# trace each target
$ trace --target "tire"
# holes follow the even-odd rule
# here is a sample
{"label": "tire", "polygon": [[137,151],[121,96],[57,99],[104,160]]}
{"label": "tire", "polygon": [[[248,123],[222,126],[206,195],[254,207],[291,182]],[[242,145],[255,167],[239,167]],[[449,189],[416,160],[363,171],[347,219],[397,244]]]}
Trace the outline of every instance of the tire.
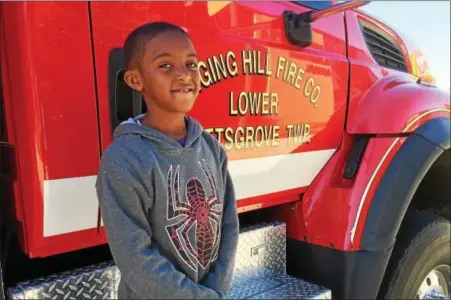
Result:
{"label": "tire", "polygon": [[[434,288],[445,286],[444,292],[449,298],[450,292],[450,283],[449,272],[451,264],[450,251],[450,221],[426,212],[408,212],[399,231],[398,238],[391,257],[379,295],[385,299],[422,299],[425,292],[429,292]],[[441,265],[438,273],[430,274],[431,270]],[[444,276],[445,281],[438,285],[439,279],[443,279]],[[444,275],[439,277],[435,274]]]}

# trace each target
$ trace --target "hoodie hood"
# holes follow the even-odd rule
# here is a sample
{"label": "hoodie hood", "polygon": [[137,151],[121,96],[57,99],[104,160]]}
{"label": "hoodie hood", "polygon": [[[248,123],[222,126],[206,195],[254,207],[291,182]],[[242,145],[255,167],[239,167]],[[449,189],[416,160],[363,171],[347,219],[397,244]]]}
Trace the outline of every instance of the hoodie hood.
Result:
{"label": "hoodie hood", "polygon": [[187,135],[185,139],[185,146],[181,146],[178,141],[155,129],[139,124],[138,121],[144,118],[145,114],[141,114],[133,118],[130,118],[119,125],[114,131],[113,136],[115,140],[124,135],[137,135],[143,138],[151,140],[154,143],[156,147],[161,148],[179,149],[184,147],[189,148],[196,147],[204,129],[198,121],[189,116],[185,116],[185,122],[187,125]]}

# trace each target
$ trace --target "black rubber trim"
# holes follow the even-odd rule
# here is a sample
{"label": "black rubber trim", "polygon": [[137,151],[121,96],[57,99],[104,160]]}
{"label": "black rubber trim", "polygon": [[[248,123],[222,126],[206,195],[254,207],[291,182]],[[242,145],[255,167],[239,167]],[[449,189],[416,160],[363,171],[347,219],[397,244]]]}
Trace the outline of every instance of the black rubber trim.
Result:
{"label": "black rubber trim", "polygon": [[318,285],[328,288],[332,291],[332,299],[376,299],[381,282],[393,248],[384,250],[372,251],[343,252],[330,248],[323,247],[287,238],[287,273],[292,276],[298,277]]}
{"label": "black rubber trim", "polygon": [[450,149],[450,118],[439,118],[433,119],[426,123],[422,126],[416,130],[416,134],[423,137],[434,144],[445,150]]}
{"label": "black rubber trim", "polygon": [[366,147],[370,138],[369,136],[359,136],[353,146],[351,151],[346,162],[344,171],[343,178],[350,180],[354,178],[361,164],[362,159],[365,152]]}
{"label": "black rubber trim", "polygon": [[128,86],[123,79],[125,69],[123,57],[123,48],[112,48],[109,54],[108,75],[109,84],[108,82],[109,95],[110,115],[112,131],[122,122],[129,118],[145,112],[147,109],[141,95]]}
{"label": "black rubber trim", "polygon": [[108,74],[109,86],[108,90],[109,94],[110,116],[111,123],[113,131],[119,125],[121,121],[118,117],[118,110],[121,110],[118,103],[116,98],[117,94],[118,84],[117,80],[120,73],[124,68],[123,61],[123,53],[121,48],[115,48],[110,51],[109,55]]}
{"label": "black rubber trim", "polygon": [[450,144],[450,120],[446,118],[437,118],[429,121],[417,129],[415,133],[407,138],[403,145],[391,162],[382,178],[372,199],[364,227],[360,249],[373,250],[389,248],[395,243],[396,236],[407,209],[411,202],[412,198],[420,183],[434,162]]}

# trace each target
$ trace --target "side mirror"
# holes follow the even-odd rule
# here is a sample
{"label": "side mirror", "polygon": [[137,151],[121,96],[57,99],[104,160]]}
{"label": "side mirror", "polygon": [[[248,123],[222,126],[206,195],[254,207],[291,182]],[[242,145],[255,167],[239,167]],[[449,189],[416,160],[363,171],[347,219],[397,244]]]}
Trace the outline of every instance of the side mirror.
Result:
{"label": "side mirror", "polygon": [[313,40],[313,34],[311,24],[317,20],[348,10],[354,9],[366,5],[372,1],[365,1],[359,0],[357,1],[352,1],[344,3],[339,3],[328,8],[316,11],[309,11],[304,13],[298,14],[291,11],[286,11],[283,13],[284,27],[287,38],[292,44],[303,47],[307,47],[311,45]]}

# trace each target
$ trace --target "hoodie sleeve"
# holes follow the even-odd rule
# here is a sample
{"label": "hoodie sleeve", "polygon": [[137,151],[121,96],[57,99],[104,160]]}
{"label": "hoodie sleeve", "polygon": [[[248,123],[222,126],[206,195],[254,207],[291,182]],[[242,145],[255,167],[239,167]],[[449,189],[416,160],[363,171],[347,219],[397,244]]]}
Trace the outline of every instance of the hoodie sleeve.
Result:
{"label": "hoodie sleeve", "polygon": [[231,287],[232,279],[239,234],[239,223],[236,205],[236,201],[234,189],[230,174],[228,170],[228,160],[225,151],[221,151],[225,157],[223,160],[222,169],[225,191],[224,197],[223,220],[221,232],[221,238],[218,259],[213,270],[202,283],[205,286],[219,292],[223,296],[227,294]]}
{"label": "hoodie sleeve", "polygon": [[219,294],[215,291],[192,281],[182,273],[176,270],[169,260],[159,253],[152,240],[152,230],[147,218],[147,212],[150,205],[145,205],[150,201],[142,201],[151,195],[151,186],[144,183],[138,172],[130,167],[130,163],[115,154],[114,156],[104,157],[99,171],[96,187],[104,224],[108,238],[110,248],[115,262],[121,272],[121,276],[131,290],[138,296],[142,298],[167,298],[178,299],[185,298],[198,299],[202,298],[215,299],[219,298]]}

